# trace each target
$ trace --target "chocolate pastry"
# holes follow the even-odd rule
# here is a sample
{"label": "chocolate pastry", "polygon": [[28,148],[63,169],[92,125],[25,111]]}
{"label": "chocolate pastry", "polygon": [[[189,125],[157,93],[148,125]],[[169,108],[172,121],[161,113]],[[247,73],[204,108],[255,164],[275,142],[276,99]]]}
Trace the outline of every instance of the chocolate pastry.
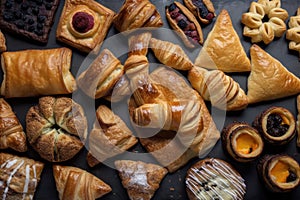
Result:
{"label": "chocolate pastry", "polygon": [[300,6],[297,10],[297,12],[296,16],[291,16],[288,24],[289,28],[287,31],[286,35],[286,39],[290,40],[289,44],[289,48],[290,50],[294,50],[299,52],[299,57],[300,55]]}
{"label": "chocolate pastry", "polygon": [[8,103],[2,98],[0,98],[0,149],[3,149],[10,148],[20,152],[24,152],[27,151],[26,135],[25,134],[23,130],[23,128],[19,121],[17,117]]}
{"label": "chocolate pastry", "polygon": [[13,155],[0,152],[0,195],[2,200],[12,200],[19,199],[32,200],[39,182],[42,171],[44,167],[44,164],[40,162],[24,157],[20,157]]}
{"label": "chocolate pastry", "polygon": [[186,185],[186,189],[188,196],[190,200],[207,199],[230,199],[243,200],[246,192],[246,187],[244,179],[241,176],[230,164],[222,160],[214,158],[206,158],[208,159],[201,160],[196,163],[188,170],[185,181]]}
{"label": "chocolate pastry", "polygon": [[198,44],[203,44],[203,36],[202,29],[194,15],[183,5],[180,3],[175,1],[175,2],[166,7],[166,16],[169,23],[173,30],[175,30],[181,38],[186,46],[190,48],[194,48]]}
{"label": "chocolate pastry", "polygon": [[212,22],[213,18],[216,16],[215,11],[213,4],[210,0],[183,0],[184,3],[187,8],[199,19],[201,23],[206,24],[210,24],[208,23]]}
{"label": "chocolate pastry", "polygon": [[287,143],[293,139],[293,138],[296,134],[296,122],[294,117],[292,113],[288,110],[282,107],[270,107],[262,112],[260,115],[258,115],[253,123],[253,125],[259,132],[265,140],[267,142],[271,144],[278,145],[282,145]]}
{"label": "chocolate pastry", "polygon": [[87,120],[82,107],[70,98],[64,97],[58,97],[58,98],[47,96],[39,99],[39,104],[30,108],[26,116],[26,131],[29,143],[39,153],[41,157],[51,162],[60,162],[68,160],[75,156],[80,151],[87,136]]}
{"label": "chocolate pastry", "polygon": [[6,47],[6,40],[2,32],[1,31],[0,29],[0,53],[4,52],[4,50],[5,52],[7,48]]}
{"label": "chocolate pastry", "polygon": [[0,4],[0,29],[7,32],[30,39],[42,44],[46,44],[48,40],[49,35],[52,25],[54,21],[54,16],[56,11],[59,4],[59,0],[39,0],[35,1],[27,0],[2,0]]}
{"label": "chocolate pastry", "polygon": [[97,2],[93,0],[66,0],[64,6],[56,32],[56,38],[61,41],[81,51],[86,52],[91,52],[96,53],[99,51],[101,44],[106,36],[109,29],[112,23],[115,12],[109,9]]}
{"label": "chocolate pastry", "polygon": [[257,170],[258,174],[266,188],[273,192],[289,192],[296,189],[300,183],[300,167],[297,161],[293,158],[287,155],[280,155],[265,155],[259,162],[257,166]]}

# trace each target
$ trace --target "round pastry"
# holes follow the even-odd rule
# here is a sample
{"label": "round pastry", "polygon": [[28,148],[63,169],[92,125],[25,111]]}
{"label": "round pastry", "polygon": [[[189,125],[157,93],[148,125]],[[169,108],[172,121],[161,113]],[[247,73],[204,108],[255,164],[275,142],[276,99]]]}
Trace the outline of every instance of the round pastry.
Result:
{"label": "round pastry", "polygon": [[297,187],[300,183],[300,167],[297,161],[291,157],[287,155],[280,155],[267,155],[262,158],[259,162],[257,166],[257,172],[264,184],[270,191],[275,192],[289,192]]}
{"label": "round pastry", "polygon": [[296,124],[295,119],[292,113],[288,110],[282,107],[270,107],[270,108],[264,111],[258,116],[256,118],[254,122],[253,121],[253,125],[259,132],[265,140],[267,142],[271,144],[278,145],[282,145],[288,143],[295,136],[296,132]]}
{"label": "round pastry", "polygon": [[231,157],[237,161],[242,162],[246,162],[251,161],[255,159],[260,156],[263,150],[263,146],[264,146],[263,140],[257,130],[245,123],[236,122],[229,125],[225,128],[223,129],[222,134],[222,140],[223,148],[228,152]]}
{"label": "round pastry", "polygon": [[211,158],[207,158],[196,163],[188,170],[186,178],[186,189],[188,196],[190,200],[194,200],[219,199],[234,199],[238,200],[243,199],[244,195],[246,192],[246,186],[244,180],[241,176],[231,165],[224,161],[219,159]]}
{"label": "round pastry", "polygon": [[[251,43],[255,43],[263,41],[266,45],[273,41],[274,37],[281,37],[286,30],[286,26],[285,21],[288,17],[288,13],[285,9],[281,8],[281,0],[258,0],[258,2],[252,2],[249,9],[249,12],[243,14],[241,21],[245,26],[243,31],[243,35],[251,38]],[[263,22],[265,18],[269,18],[267,22]]]}
{"label": "round pastry", "polygon": [[82,149],[87,133],[87,119],[81,106],[73,101],[71,98],[63,97],[58,98],[47,96],[39,99],[39,104],[30,108],[26,116],[26,129],[28,140],[32,147],[39,153],[41,157],[51,162],[62,162],[70,159]]}

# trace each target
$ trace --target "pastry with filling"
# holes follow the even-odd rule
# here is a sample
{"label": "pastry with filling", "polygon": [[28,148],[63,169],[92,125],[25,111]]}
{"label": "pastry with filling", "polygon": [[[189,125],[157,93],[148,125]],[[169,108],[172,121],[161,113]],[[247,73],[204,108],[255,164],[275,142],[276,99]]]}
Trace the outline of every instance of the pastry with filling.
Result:
{"label": "pastry with filling", "polygon": [[112,191],[111,187],[100,179],[92,174],[84,170],[75,167],[67,166],[53,165],[53,172],[55,180],[56,186],[59,196],[59,200],[94,200],[99,198]]}
{"label": "pastry with filling", "polygon": [[130,200],[139,200],[141,199],[146,200],[150,200],[154,196],[155,192],[159,187],[159,185],[167,173],[166,169],[158,165],[149,163],[145,163],[140,161],[122,160],[115,161],[115,166],[117,170],[122,181],[123,186],[127,191]]}
{"label": "pastry with filling", "polygon": [[239,37],[234,28],[228,11],[223,9],[218,16],[213,28],[209,34],[206,40],[195,61],[195,65],[201,67],[212,69],[216,69],[220,70],[224,72],[247,72],[251,70],[250,60],[247,56],[239,38]]}
{"label": "pastry with filling", "polygon": [[5,149],[10,148],[14,150],[19,152],[23,152],[27,151],[26,135],[25,134],[23,130],[23,128],[14,112],[13,111],[10,105],[2,98],[0,98],[0,149]]}
{"label": "pastry with filling", "polygon": [[201,23],[206,24],[207,24],[211,23],[214,17],[216,16],[215,11],[213,4],[210,0],[185,0],[183,1],[186,7],[199,19]]}
{"label": "pastry with filling", "polygon": [[112,23],[115,12],[95,1],[91,0],[66,0],[64,6],[59,22],[56,32],[56,38],[60,41],[65,43],[79,50],[87,53],[91,52],[96,53],[99,51],[101,44],[106,36],[109,29]]}
{"label": "pastry with filling", "polygon": [[2,32],[1,31],[0,29],[0,53],[4,52],[4,50],[5,52],[7,48],[6,45],[6,40]]}
{"label": "pastry with filling", "polygon": [[249,103],[254,103],[282,98],[297,94],[300,92],[300,79],[290,72],[276,59],[262,49],[257,45],[254,44],[250,49],[251,63],[251,72],[248,78],[248,91],[247,95],[248,97]]}
{"label": "pastry with filling", "polygon": [[286,39],[290,40],[289,45],[289,49],[291,50],[298,51],[300,57],[300,6],[297,10],[297,12],[296,16],[291,16],[288,24],[289,28],[286,33]]}
{"label": "pastry with filling", "polygon": [[33,200],[35,192],[39,182],[42,171],[44,167],[43,163],[24,157],[19,157],[14,155],[0,152],[0,195],[2,200],[13,200],[18,199]]}

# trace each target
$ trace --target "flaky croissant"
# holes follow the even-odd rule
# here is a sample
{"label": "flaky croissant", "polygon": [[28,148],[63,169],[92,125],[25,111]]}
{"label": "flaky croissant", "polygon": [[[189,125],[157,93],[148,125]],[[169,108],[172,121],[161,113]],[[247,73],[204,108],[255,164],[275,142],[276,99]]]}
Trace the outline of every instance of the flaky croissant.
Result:
{"label": "flaky croissant", "polygon": [[195,88],[206,101],[211,101],[212,105],[217,107],[220,109],[225,109],[229,111],[234,110],[240,110],[246,108],[248,104],[248,100],[245,93],[238,83],[234,81],[231,77],[226,75],[226,74],[219,70],[215,70],[209,71],[205,69],[199,67],[195,67],[190,70],[188,74],[188,78],[193,88]]}

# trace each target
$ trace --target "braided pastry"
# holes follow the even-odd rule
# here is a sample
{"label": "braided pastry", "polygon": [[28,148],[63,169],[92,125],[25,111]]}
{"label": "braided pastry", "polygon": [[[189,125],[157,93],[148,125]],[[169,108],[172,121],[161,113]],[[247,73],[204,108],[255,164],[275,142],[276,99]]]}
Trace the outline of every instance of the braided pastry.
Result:
{"label": "braided pastry", "polygon": [[292,50],[298,51],[300,56],[300,6],[297,11],[297,12],[296,16],[294,16],[290,17],[290,20],[288,24],[289,28],[287,31],[286,35],[286,39],[291,40],[289,43],[289,49]]}

